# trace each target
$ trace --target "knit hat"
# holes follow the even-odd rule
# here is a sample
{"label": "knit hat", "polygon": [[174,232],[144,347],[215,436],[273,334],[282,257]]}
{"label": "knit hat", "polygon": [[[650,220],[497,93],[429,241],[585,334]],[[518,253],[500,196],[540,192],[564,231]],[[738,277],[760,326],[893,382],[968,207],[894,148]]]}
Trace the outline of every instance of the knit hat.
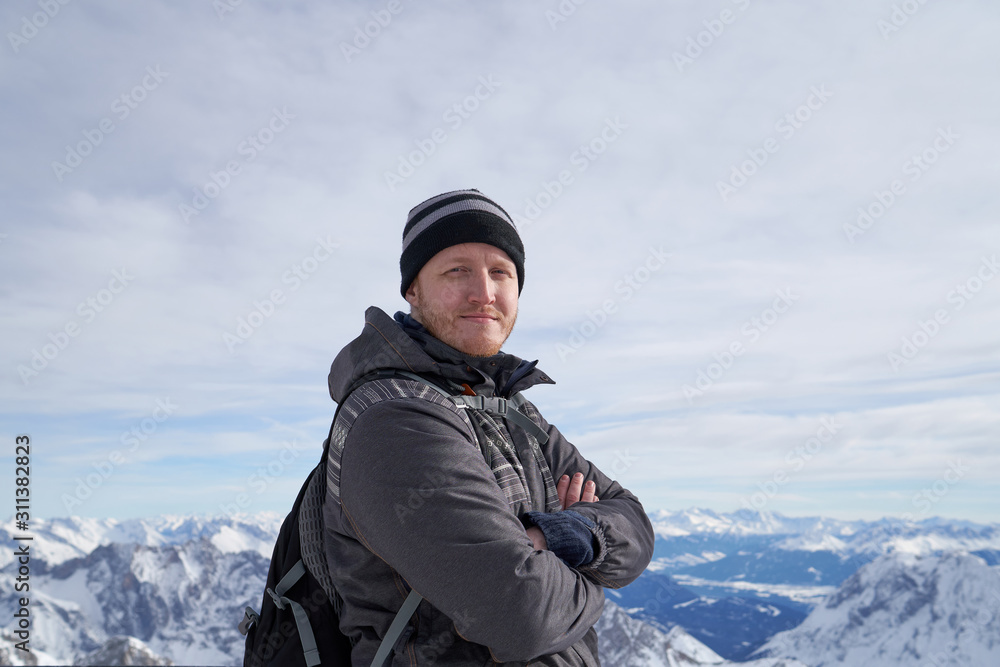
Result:
{"label": "knit hat", "polygon": [[401,277],[401,295],[405,297],[407,289],[425,264],[440,251],[454,245],[477,242],[492,245],[504,251],[516,266],[519,294],[523,287],[524,277],[524,250],[522,242],[511,218],[498,204],[474,189],[448,192],[431,198],[411,209],[403,234],[400,263]]}

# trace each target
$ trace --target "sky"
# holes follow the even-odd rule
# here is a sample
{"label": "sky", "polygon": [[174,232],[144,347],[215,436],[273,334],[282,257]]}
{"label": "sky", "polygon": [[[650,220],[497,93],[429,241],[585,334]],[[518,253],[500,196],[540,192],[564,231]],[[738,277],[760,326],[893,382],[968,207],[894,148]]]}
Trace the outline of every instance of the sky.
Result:
{"label": "sky", "polygon": [[13,516],[17,436],[27,436],[31,517],[287,512],[304,476],[318,460],[335,406],[325,389],[329,366],[339,350],[361,332],[366,307],[403,311],[398,263],[402,229],[411,206],[447,190],[477,187],[513,214],[527,250],[518,324],[503,350],[534,361],[558,383],[531,389],[528,396],[595,464],[635,493],[648,511],[701,507],[855,519],[948,517],[980,522],[1000,522],[1000,386],[999,79],[1000,6],[987,0],[798,2],[753,0],[497,3],[156,1],[129,3],[22,0],[1,7],[0,275],[2,480]]}

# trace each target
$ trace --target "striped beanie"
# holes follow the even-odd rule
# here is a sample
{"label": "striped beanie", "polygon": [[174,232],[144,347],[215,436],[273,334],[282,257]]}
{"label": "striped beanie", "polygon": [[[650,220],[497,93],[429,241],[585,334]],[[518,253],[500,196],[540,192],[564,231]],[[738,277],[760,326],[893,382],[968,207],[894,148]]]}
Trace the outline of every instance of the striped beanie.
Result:
{"label": "striped beanie", "polygon": [[504,251],[516,266],[519,294],[523,287],[524,277],[524,250],[522,242],[511,218],[498,204],[474,189],[448,192],[431,198],[411,209],[403,234],[400,263],[401,277],[401,295],[405,296],[407,290],[424,265],[441,250],[454,245],[476,242],[492,245]]}

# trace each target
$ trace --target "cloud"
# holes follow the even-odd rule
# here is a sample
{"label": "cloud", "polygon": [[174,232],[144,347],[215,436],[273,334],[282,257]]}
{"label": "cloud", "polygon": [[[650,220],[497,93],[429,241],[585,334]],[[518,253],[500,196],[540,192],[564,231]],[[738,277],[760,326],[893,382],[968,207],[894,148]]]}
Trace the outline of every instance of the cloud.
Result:
{"label": "cloud", "polygon": [[[220,12],[209,3],[67,4],[30,34],[34,5],[4,7],[0,21],[9,33],[0,78],[9,94],[2,112],[4,216],[0,228],[5,373],[0,381],[5,431],[45,436],[53,467],[38,512],[61,515],[60,494],[162,398],[182,406],[156,436],[157,447],[173,452],[163,495],[143,501],[145,466],[106,483],[127,504],[90,506],[93,512],[170,513],[191,482],[180,473],[188,465],[206,483],[198,501],[215,508],[247,479],[247,469],[219,464],[247,452],[281,451],[282,438],[259,420],[285,424],[319,446],[332,412],[324,380],[334,354],[361,330],[364,307],[398,310],[398,250],[406,211],[424,198],[452,188],[479,187],[519,218],[528,252],[519,324],[506,349],[539,362],[560,384],[533,390],[532,399],[600,465],[613,466],[615,450],[636,442],[645,464],[623,473],[651,509],[698,501],[732,510],[826,414],[844,419],[846,434],[796,480],[784,512],[899,513],[951,455],[969,457],[978,476],[1000,472],[986,444],[998,432],[987,407],[996,400],[999,281],[985,278],[995,255],[997,87],[988,55],[998,19],[987,2],[923,6],[891,31],[892,7],[856,1],[824,9],[738,0],[717,4],[586,3],[565,16],[554,1],[534,8],[495,4],[467,11],[404,1],[395,15],[376,3],[239,4]],[[995,521],[995,489],[971,500],[974,476],[933,510]],[[285,510],[293,480],[254,497],[263,509]],[[653,248],[670,255],[655,271],[647,263]],[[789,289],[797,298],[780,313],[774,299]]]}

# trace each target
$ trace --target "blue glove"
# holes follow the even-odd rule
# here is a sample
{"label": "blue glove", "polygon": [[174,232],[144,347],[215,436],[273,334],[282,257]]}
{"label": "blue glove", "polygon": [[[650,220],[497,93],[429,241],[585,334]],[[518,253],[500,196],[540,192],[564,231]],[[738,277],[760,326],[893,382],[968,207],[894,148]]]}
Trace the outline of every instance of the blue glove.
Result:
{"label": "blue glove", "polygon": [[592,530],[596,526],[591,520],[572,510],[564,510],[550,513],[534,511],[525,513],[521,520],[524,527],[537,526],[545,536],[547,548],[571,567],[579,567],[592,561],[594,556],[593,535]]}

